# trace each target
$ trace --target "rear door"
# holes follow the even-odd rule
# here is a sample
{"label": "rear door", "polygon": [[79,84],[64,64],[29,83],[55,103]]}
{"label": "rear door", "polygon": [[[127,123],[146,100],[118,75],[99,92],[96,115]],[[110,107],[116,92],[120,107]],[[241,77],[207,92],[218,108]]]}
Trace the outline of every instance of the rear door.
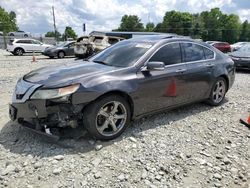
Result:
{"label": "rear door", "polygon": [[160,71],[155,70],[151,71],[138,71],[137,75],[139,82],[138,95],[136,101],[138,105],[134,107],[139,109],[134,110],[139,111],[143,114],[144,113],[178,105],[187,102],[186,87],[186,72],[187,68],[185,63],[182,62],[182,58],[181,53],[180,44],[176,42],[168,44],[160,48],[148,61],[159,61],[165,63],[165,69]]}
{"label": "rear door", "polygon": [[209,95],[211,83],[213,82],[213,72],[215,64],[215,54],[213,51],[206,47],[195,43],[189,42],[182,42],[181,45],[183,57],[184,62],[187,64],[187,73],[188,80],[187,84],[188,90],[188,97],[191,101],[195,101],[199,100],[204,99]]}
{"label": "rear door", "polygon": [[16,42],[18,45],[19,46],[25,50],[25,52],[30,52],[34,49],[33,48],[32,40],[26,39],[21,39],[23,40],[19,40]]}

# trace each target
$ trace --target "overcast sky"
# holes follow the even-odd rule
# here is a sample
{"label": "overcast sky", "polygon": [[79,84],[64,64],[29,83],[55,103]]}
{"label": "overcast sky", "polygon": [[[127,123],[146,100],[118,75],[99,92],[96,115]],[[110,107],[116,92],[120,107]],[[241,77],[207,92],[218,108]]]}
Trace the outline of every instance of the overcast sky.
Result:
{"label": "overcast sky", "polygon": [[137,15],[141,18],[143,23],[147,23],[149,20],[155,23],[161,22],[166,11],[174,10],[181,11],[187,11],[192,13],[196,13],[216,7],[219,7],[224,13],[233,13],[238,14],[241,20],[243,21],[247,19],[250,21],[250,0],[132,0],[130,1],[122,0],[48,0],[36,1],[38,0],[0,0],[0,6],[9,11],[15,11],[17,15],[17,22],[20,29],[26,31],[33,33],[45,33],[53,30],[53,23],[51,6],[54,5],[55,9],[56,23],[59,31],[63,32],[65,26],[71,26],[76,31],[78,35],[82,35],[82,23],[87,23],[87,32],[94,30],[108,31],[118,27],[122,16],[125,14],[133,14]]}

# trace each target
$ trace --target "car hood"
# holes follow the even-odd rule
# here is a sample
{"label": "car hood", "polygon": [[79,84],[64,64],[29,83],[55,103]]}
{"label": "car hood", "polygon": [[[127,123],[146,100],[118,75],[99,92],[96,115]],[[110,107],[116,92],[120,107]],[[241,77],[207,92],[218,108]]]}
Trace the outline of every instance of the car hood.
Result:
{"label": "car hood", "polygon": [[246,58],[250,58],[250,53],[237,51],[230,54],[230,55],[235,57]]}
{"label": "car hood", "polygon": [[119,69],[119,68],[91,62],[79,60],[60,65],[50,66],[44,67],[33,71],[25,75],[23,79],[26,81],[37,84],[40,84],[48,88],[59,87],[81,82],[82,83],[86,80],[91,79],[89,78],[97,77],[105,73],[115,70]]}
{"label": "car hood", "polygon": [[49,48],[47,47],[51,48],[52,47],[53,49],[53,45],[47,44],[42,44],[43,47],[46,47]]}
{"label": "car hood", "polygon": [[53,46],[49,46],[44,50],[47,51],[51,51],[57,49],[57,47]]}

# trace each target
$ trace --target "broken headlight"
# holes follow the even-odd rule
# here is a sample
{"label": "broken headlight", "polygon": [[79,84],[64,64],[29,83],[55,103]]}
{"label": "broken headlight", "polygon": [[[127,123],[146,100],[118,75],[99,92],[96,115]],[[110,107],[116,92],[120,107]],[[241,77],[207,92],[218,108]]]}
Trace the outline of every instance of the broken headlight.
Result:
{"label": "broken headlight", "polygon": [[71,94],[75,92],[79,88],[80,84],[75,84],[73,85],[72,85],[65,87],[54,89],[39,89],[32,94],[31,99],[53,99],[63,97]]}

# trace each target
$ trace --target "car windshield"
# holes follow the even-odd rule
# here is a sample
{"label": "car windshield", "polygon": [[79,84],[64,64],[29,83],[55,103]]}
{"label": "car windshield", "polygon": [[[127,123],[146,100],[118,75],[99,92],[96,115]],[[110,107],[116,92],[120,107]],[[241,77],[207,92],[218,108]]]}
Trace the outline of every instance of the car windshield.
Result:
{"label": "car windshield", "polygon": [[245,44],[247,45],[242,46],[238,51],[242,52],[246,52],[250,53],[250,44]]}
{"label": "car windshield", "polygon": [[63,47],[67,45],[69,43],[67,42],[63,42],[58,44],[57,43],[57,47]]}
{"label": "car windshield", "polygon": [[106,49],[89,59],[89,61],[93,61],[93,62],[105,64],[111,66],[123,67],[127,67],[132,65],[153,46],[153,44],[148,42],[143,42],[131,41],[127,40],[127,41],[118,42],[118,43]]}

